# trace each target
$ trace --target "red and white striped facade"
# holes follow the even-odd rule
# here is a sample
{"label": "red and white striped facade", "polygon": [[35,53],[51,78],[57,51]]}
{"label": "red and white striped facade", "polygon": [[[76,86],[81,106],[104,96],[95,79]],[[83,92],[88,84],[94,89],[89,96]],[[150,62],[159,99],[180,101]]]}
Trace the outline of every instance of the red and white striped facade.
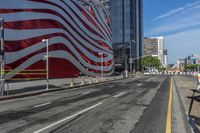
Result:
{"label": "red and white striped facade", "polygon": [[103,53],[103,67],[104,75],[110,75],[113,71],[113,55],[111,39],[110,18],[109,14],[103,6],[98,0],[0,0],[0,18],[4,18],[5,35],[6,69],[10,71],[7,75],[7,78],[40,78],[45,77],[45,75],[35,74],[16,74],[15,71],[34,70],[46,70],[44,56],[46,53],[46,45],[42,43],[42,39],[49,39],[49,52],[50,56],[49,61],[49,74],[50,78],[56,78],[73,77],[78,76],[79,72],[81,72],[87,75],[94,76],[100,75],[101,71],[102,57],[99,53]]}

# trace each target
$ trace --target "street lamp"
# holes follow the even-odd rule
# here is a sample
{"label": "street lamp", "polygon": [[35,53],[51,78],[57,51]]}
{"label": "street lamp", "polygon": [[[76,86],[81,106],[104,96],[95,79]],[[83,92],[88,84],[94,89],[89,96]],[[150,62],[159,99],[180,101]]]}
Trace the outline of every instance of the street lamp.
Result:
{"label": "street lamp", "polygon": [[101,78],[103,78],[103,53],[99,53],[99,54],[101,57]]}
{"label": "street lamp", "polygon": [[131,40],[130,43],[130,56],[129,60],[130,66],[130,73],[132,73],[132,62],[133,64],[132,55],[132,43],[136,44],[135,43],[135,40]]}
{"label": "street lamp", "polygon": [[1,42],[0,50],[1,62],[0,60],[1,64],[0,68],[1,67],[0,69],[2,70],[0,70],[1,74],[0,73],[1,77],[0,75],[1,85],[1,96],[5,95],[3,94],[4,92],[4,86],[5,74],[5,70],[4,72],[5,68],[5,62],[4,47],[4,18],[0,18],[0,40],[1,38],[0,42],[1,40],[0,44]]}
{"label": "street lamp", "polygon": [[42,42],[46,44],[46,53],[45,57],[46,61],[46,82],[47,80],[46,90],[49,90],[49,40],[47,39],[43,39]]}

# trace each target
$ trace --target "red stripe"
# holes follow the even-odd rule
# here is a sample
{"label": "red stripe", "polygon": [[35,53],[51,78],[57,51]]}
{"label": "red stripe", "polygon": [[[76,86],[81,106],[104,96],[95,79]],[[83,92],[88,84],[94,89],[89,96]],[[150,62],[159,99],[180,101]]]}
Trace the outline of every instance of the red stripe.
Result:
{"label": "red stripe", "polygon": [[[26,61],[30,58],[36,55],[41,53],[45,53],[46,52],[46,48],[43,48],[39,50],[34,52],[35,53],[32,53],[12,63],[8,64],[7,63],[8,67],[11,66],[13,67],[11,68],[15,68],[22,64],[22,63]],[[53,44],[55,45],[50,45],[49,47],[49,51],[53,51],[62,50],[69,52],[78,62],[78,58],[74,55],[72,51],[63,44]],[[77,50],[78,52],[85,61],[92,65],[99,66],[101,66],[101,63],[97,62],[91,60],[87,57],[78,49]],[[106,63],[109,63],[113,61],[111,60],[109,61],[108,61],[105,63],[103,64],[106,65]]]}
{"label": "red stripe", "polygon": [[[49,13],[57,16],[63,19],[69,26],[75,30],[75,32],[83,37],[75,28],[72,24],[61,15],[58,13],[52,10],[46,9],[2,9],[1,8],[0,13],[8,13],[25,12],[38,12]],[[33,29],[36,29],[38,27],[39,30],[39,26],[41,28],[45,28],[45,27],[42,27],[42,25],[47,27],[46,28],[52,28],[54,27],[52,26],[56,26],[54,25],[51,26],[53,27],[48,27],[48,26],[41,24],[43,25],[38,24],[35,22],[35,25],[32,21],[36,21],[37,20],[24,20],[26,21],[30,21],[32,22],[25,23],[24,21],[23,24],[19,25],[21,24],[14,24],[17,23],[22,23],[21,21],[13,22],[6,22],[6,26],[5,28],[21,29],[23,26],[23,28],[27,27],[32,28],[29,26],[34,26]],[[90,26],[89,26],[78,16],[77,16],[79,20],[83,23],[84,23],[83,25],[91,32],[103,39],[103,37],[97,33],[94,33]],[[79,28],[82,32],[86,34],[88,37],[94,41],[99,41],[93,38],[83,30],[80,27],[71,16],[70,14],[66,12]],[[113,49],[111,48],[107,45],[98,44],[106,48],[108,48],[111,50]],[[84,37],[85,40],[88,40],[86,41],[96,47],[94,44]],[[47,25],[51,24],[52,23],[48,23]],[[30,25],[31,24],[33,25]]]}
{"label": "red stripe", "polygon": [[[49,78],[64,78],[75,77],[79,76],[79,71],[72,63],[65,59],[55,58],[50,58],[49,61]],[[37,62],[25,69],[26,70],[43,69],[45,70],[46,68],[46,62],[42,60],[41,60]],[[18,74],[13,77],[14,78],[26,78],[24,79],[31,78],[42,78],[46,79],[46,75],[43,71],[44,75],[36,74],[33,75],[29,74]],[[55,64],[59,64],[60,65],[55,65]],[[32,71],[31,73],[33,73]]]}
{"label": "red stripe", "polygon": [[[90,16],[78,5],[74,2],[72,1],[74,4],[83,14],[97,29],[98,27],[99,32],[100,30],[103,35],[103,33],[101,29],[100,29]],[[108,36],[109,34],[104,28],[101,24],[102,23],[99,23],[100,22],[96,19],[97,20],[101,27]],[[112,39],[110,38],[109,38],[110,40]],[[75,15],[75,12],[74,13]]]}
{"label": "red stripe", "polygon": [[[45,0],[47,1],[35,0],[30,0],[30,1],[42,3],[46,3],[57,7],[59,8],[66,13],[68,12],[62,7],[57,4],[54,3],[50,1]],[[84,26],[87,25],[77,14],[72,10],[70,6],[69,6],[64,2],[65,5],[68,6],[69,9],[80,19],[81,19],[80,21],[84,22]],[[92,29],[90,31],[99,36],[102,37],[102,36]],[[102,34],[103,34],[103,33],[102,32]]]}
{"label": "red stripe", "polygon": [[[13,22],[6,22],[5,24],[5,28],[14,29],[39,29],[44,28],[42,29],[47,28],[60,28],[64,29],[68,32],[71,33],[71,32],[67,30],[65,26],[64,26],[58,22],[54,20],[43,19],[43,20],[41,19],[39,20],[29,20]],[[66,23],[80,36],[87,42],[97,48],[101,48],[99,49],[103,50],[102,48],[98,47],[82,35],[77,31],[75,27],[64,18],[63,18]],[[111,50],[113,49],[111,48],[107,45],[103,43],[97,43],[100,45]],[[96,41],[99,42],[99,40],[93,39],[91,36],[90,39],[91,39],[96,42]],[[72,38],[75,38],[72,34],[70,34],[74,37]],[[27,11],[31,11],[33,10],[29,10]],[[91,27],[87,27],[88,29]],[[86,35],[88,36],[87,33]],[[39,11],[38,9],[37,11]],[[46,10],[45,12],[47,12]]]}
{"label": "red stripe", "polygon": [[[15,52],[23,49],[34,45],[34,44],[39,43],[41,42],[42,44],[41,40],[45,38],[49,38],[59,36],[64,38],[68,40],[74,47],[78,52],[79,49],[65,34],[61,33],[54,33],[52,34],[41,36],[36,37],[27,39],[26,40],[14,41],[6,41],[5,44],[5,48],[6,52]],[[93,51],[85,46],[79,41],[76,39],[75,39],[82,46],[89,52],[95,56],[98,57],[100,57],[98,52],[94,51]]]}

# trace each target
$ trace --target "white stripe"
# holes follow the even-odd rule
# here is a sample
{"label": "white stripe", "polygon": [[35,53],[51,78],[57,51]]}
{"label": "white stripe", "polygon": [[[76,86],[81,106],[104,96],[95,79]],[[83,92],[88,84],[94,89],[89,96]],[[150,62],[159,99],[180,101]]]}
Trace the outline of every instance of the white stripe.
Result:
{"label": "white stripe", "polygon": [[[69,26],[68,25],[64,20],[59,17],[58,16],[47,13],[30,12],[19,12],[15,13],[11,13],[1,14],[1,17],[4,18],[5,18],[5,22],[13,22],[27,20],[32,20],[45,19],[54,20],[60,23],[64,26],[70,31],[72,31],[72,28]],[[93,41],[81,31],[78,27],[70,18],[71,17],[62,16],[67,20],[68,20],[70,24],[72,24],[74,28],[79,31],[79,33],[91,41]],[[87,31],[84,31],[92,38],[96,39],[103,42],[107,44],[108,42],[105,40],[96,35],[91,32],[90,33],[88,29]],[[79,21],[75,21],[78,22],[80,25],[80,22]],[[80,27],[82,27],[81,24]],[[20,16],[18,17],[15,16]],[[75,32],[74,29],[73,31]],[[86,30],[86,28],[84,29]]]}
{"label": "white stripe", "polygon": [[[76,13],[77,11],[77,14],[81,14],[81,13],[77,7],[70,1],[67,2],[69,3],[68,6],[69,4]],[[107,34],[103,29],[94,18],[93,20],[94,20],[96,24],[98,24],[98,26],[101,30],[103,32],[103,36],[104,34],[107,38],[108,40],[109,38]],[[85,21],[83,22],[91,23],[87,21],[89,20],[83,15],[79,16]],[[87,12],[88,15],[92,18],[93,18],[89,12],[86,10],[88,9],[86,9],[81,5],[80,5],[85,12]],[[94,28],[96,27],[93,27],[93,24],[88,24],[91,26]],[[78,2],[73,1],[76,3]]]}
{"label": "white stripe", "polygon": [[[93,10],[95,14],[96,15],[99,22],[102,23],[102,24],[104,28],[107,32],[108,33],[110,33],[106,28],[110,29],[111,31],[111,29],[106,22],[103,22],[101,16],[98,15],[101,13],[98,13],[103,11],[99,10],[98,11],[98,6],[93,7],[92,5],[91,7]],[[108,36],[106,37],[108,37],[110,41],[111,43],[112,41],[110,39],[111,37],[112,39],[111,34],[107,34]],[[110,18],[109,15],[108,18]],[[97,2],[96,0],[95,2]],[[87,1],[87,3],[88,3],[88,2]],[[104,19],[103,18],[103,20],[104,20]]]}
{"label": "white stripe", "polygon": [[41,129],[34,132],[32,133],[40,133],[55,126],[64,122],[75,117],[84,113],[88,111],[93,109],[94,108],[102,104],[103,104],[103,102],[99,102],[101,103],[98,103],[90,107],[83,110],[72,115],[67,117],[52,124]]}
{"label": "white stripe", "polygon": [[[19,30],[9,29],[5,29],[5,40],[13,41],[17,41],[24,40],[30,38],[32,38],[45,35],[49,34],[58,33],[62,33],[69,37],[74,43],[76,42],[77,44],[77,42],[69,33],[68,34],[65,30],[56,28],[52,28],[50,29],[41,29],[25,30]],[[84,45],[90,48],[91,48],[91,44],[90,44],[76,34],[72,34],[76,37],[74,38],[78,38],[82,43]],[[112,52],[111,50],[107,49],[104,46],[104,50],[106,50],[110,52]]]}
{"label": "white stripe", "polygon": [[[82,18],[82,20],[92,27],[93,30],[94,28],[96,32],[101,32],[98,30],[97,29],[92,23],[91,25],[91,22],[85,17],[87,16],[82,15],[78,15]],[[71,1],[67,1],[67,4],[71,7],[72,7],[73,10],[78,14],[82,14],[82,13]],[[101,30],[103,33],[100,33],[106,36],[107,38],[107,33],[104,32],[104,31],[100,25],[97,26],[101,29]],[[81,9],[85,10],[87,9],[83,8]],[[92,16],[91,18],[93,18]]]}
{"label": "white stripe", "polygon": [[137,86],[139,87],[143,85],[142,83],[138,83]]}
{"label": "white stripe", "polygon": [[[94,18],[88,10],[78,2],[74,1],[76,3],[81,7],[82,7],[82,8],[86,13],[87,11],[87,13],[93,20],[98,26],[102,31],[102,28],[100,24],[95,20],[97,19],[94,19]],[[79,22],[81,20],[77,19],[77,18],[73,12],[69,9],[70,10],[65,10],[68,9],[69,8],[63,8],[66,9],[64,10],[70,13],[71,16],[72,14],[73,19],[76,19],[74,20]],[[60,1],[51,0],[53,1],[51,2],[53,2],[60,5],[61,7],[65,7],[67,6]],[[105,33],[103,35],[98,29],[97,31],[96,27],[91,27],[91,28],[101,35],[106,38]],[[85,22],[89,25],[92,25],[90,21],[83,21]],[[69,2],[71,1],[65,1],[65,3],[69,5]],[[79,15],[83,20],[82,16],[84,15]],[[74,11],[77,12],[78,8],[77,10]],[[109,40],[110,42],[111,44],[111,40]],[[84,24],[83,27],[85,28]],[[72,3],[71,3],[71,4],[75,5]],[[90,3],[89,5],[91,5]],[[92,5],[91,7],[93,7]],[[95,12],[97,12],[96,10]],[[109,39],[108,37],[107,39]],[[70,6],[71,8],[71,5]]]}
{"label": "white stripe", "polygon": [[[14,52],[6,52],[6,63],[9,64],[14,62],[24,57],[41,49],[46,47],[47,46],[41,43],[43,42],[40,42],[24,49]],[[82,59],[81,62],[86,62],[82,57],[80,54],[69,41],[62,37],[54,37],[49,39],[49,46],[53,45],[57,43],[64,43],[64,45],[70,49],[74,54],[77,58]],[[76,42],[75,45],[75,46],[79,48],[84,54],[85,55],[91,60],[97,62],[101,63],[101,57],[97,57],[92,54],[80,45],[79,46]],[[106,56],[108,57],[104,58],[104,62],[106,62],[113,59],[113,55],[108,53],[104,53],[108,55]],[[14,57],[16,58],[13,58]]]}
{"label": "white stripe", "polygon": [[[87,75],[94,76],[99,76],[100,74],[101,73],[96,73],[88,71],[87,68],[96,69],[94,70],[99,70],[99,71],[101,70],[101,66],[94,66],[90,64],[82,63],[86,66],[82,66],[80,63],[80,61],[78,61],[69,53],[65,51],[60,50],[58,51],[49,52],[49,53],[51,56],[52,57],[65,59],[69,61],[73,64],[81,71],[85,74]],[[40,53],[42,54],[38,54],[30,58],[26,61],[21,64],[12,71],[19,70],[23,70],[30,66],[31,65],[41,60],[45,54],[46,53]],[[111,75],[113,73],[114,69],[112,69],[114,64],[113,63],[109,66],[104,67],[104,71],[109,71],[111,71],[107,73],[105,72],[104,75],[107,76]],[[6,79],[12,78],[14,75],[8,73],[6,76]],[[11,71],[10,73],[12,73]]]}
{"label": "white stripe", "polygon": [[33,2],[25,0],[11,0],[13,1],[9,0],[0,0],[0,8],[5,9],[40,9],[45,6],[43,5],[45,4],[38,4],[37,2]]}
{"label": "white stripe", "polygon": [[90,91],[89,91],[82,94],[86,95],[90,93]]}
{"label": "white stripe", "polygon": [[51,104],[53,102],[47,102],[49,103],[38,104],[40,105],[35,105],[34,108],[42,107],[43,106]]}
{"label": "white stripe", "polygon": [[[49,9],[59,12],[61,14],[66,14],[63,16],[66,16],[65,18],[69,19],[69,18],[67,15],[66,17],[67,14],[60,9],[56,7],[49,4],[34,2],[25,1],[17,0],[12,0],[12,4],[11,5],[9,0],[9,2],[4,0],[4,1],[1,2],[0,8],[7,9]],[[91,26],[91,28],[97,32],[98,33],[102,35],[100,32],[101,31],[98,31],[87,19],[87,24]],[[76,18],[74,14],[69,10],[66,11],[68,12],[72,15],[73,19]],[[85,29],[87,32],[88,34],[89,32],[89,30],[85,28]],[[111,47],[111,44],[107,42],[110,47]],[[60,1],[56,1],[56,3],[58,2]],[[19,17],[25,16],[23,15]],[[80,15],[80,17],[82,16],[84,15]],[[80,22],[78,21],[75,22],[79,22],[80,25]],[[2,4],[3,6],[3,7],[1,6]],[[67,2],[69,2],[68,0]],[[64,4],[63,6],[65,6]],[[1,13],[0,15],[1,17]],[[106,39],[105,41],[107,41]]]}
{"label": "white stripe", "polygon": [[121,96],[125,94],[125,92],[123,92],[119,94],[114,96],[116,98]]}
{"label": "white stripe", "polygon": [[[83,13],[79,10],[78,6],[77,8],[76,6],[73,2],[74,2],[79,5],[86,13],[87,11],[87,15],[91,17],[89,18],[94,18],[83,5],[82,5],[77,1],[75,1],[71,2],[73,1],[68,0],[70,1],[64,1],[65,3],[71,7],[73,11],[74,11],[78,14],[82,14]],[[89,26],[90,24],[92,28],[97,32],[99,32],[97,28],[89,21],[85,15],[79,15],[82,19],[82,20],[88,24]],[[94,21],[103,32],[102,26],[101,28],[100,24],[99,26],[95,19],[93,19]],[[90,4],[92,7],[91,3]],[[52,1],[54,0],[50,0]]]}

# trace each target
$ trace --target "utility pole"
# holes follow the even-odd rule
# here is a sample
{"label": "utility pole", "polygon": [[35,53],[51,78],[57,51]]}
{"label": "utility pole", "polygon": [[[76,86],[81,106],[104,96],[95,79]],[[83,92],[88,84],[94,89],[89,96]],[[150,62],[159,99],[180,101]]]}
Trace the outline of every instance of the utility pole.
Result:
{"label": "utility pole", "polygon": [[132,67],[133,63],[132,52],[132,43],[136,44],[135,43],[135,40],[131,40],[130,43],[130,56],[129,60],[130,66],[130,72],[132,75],[133,68],[132,70],[133,66]]}
{"label": "utility pole", "polygon": [[47,82],[46,86],[46,90],[49,90],[49,40],[47,39],[43,39],[42,42],[46,44],[46,53],[45,57],[46,61],[46,82]]}
{"label": "utility pole", "polygon": [[122,48],[122,52],[123,62],[124,66],[123,64],[125,71],[125,73],[128,73],[128,69],[127,58],[126,51],[125,36],[125,7],[124,9],[125,4],[124,0],[122,0],[122,46],[123,44]]}
{"label": "utility pole", "polygon": [[1,85],[1,96],[4,96],[4,92],[5,86],[4,88],[5,76],[5,57],[4,42],[4,18],[0,18],[0,22],[1,26],[0,24],[1,28],[0,26],[1,37],[0,35],[1,39],[0,37],[1,41],[0,51],[1,61],[0,59],[1,63],[0,61],[1,64],[1,69],[0,67],[1,71],[0,69],[1,75],[0,73],[1,77],[0,75]]}

